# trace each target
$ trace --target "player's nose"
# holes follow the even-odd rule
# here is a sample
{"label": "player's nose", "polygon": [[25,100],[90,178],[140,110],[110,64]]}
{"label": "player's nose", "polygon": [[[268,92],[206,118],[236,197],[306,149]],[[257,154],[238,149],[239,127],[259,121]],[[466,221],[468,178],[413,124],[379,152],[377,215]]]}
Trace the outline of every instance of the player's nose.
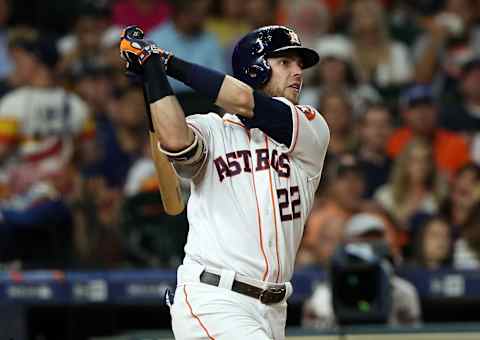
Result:
{"label": "player's nose", "polygon": [[298,59],[296,62],[292,63],[292,72],[294,76],[301,76],[303,74],[303,70],[301,62]]}

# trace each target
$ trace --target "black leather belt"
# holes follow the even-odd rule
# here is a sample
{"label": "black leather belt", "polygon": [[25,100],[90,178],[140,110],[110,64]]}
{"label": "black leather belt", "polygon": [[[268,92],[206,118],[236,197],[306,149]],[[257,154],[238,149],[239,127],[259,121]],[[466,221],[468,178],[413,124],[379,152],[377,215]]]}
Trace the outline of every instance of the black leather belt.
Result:
{"label": "black leather belt", "polygon": [[[265,304],[274,304],[280,302],[284,299],[286,293],[286,289],[285,285],[278,287],[272,287],[265,289],[260,288],[240,281],[234,280],[232,286],[231,290],[238,293],[243,294],[248,296],[259,300]],[[220,276],[211,272],[203,271],[200,277],[200,282],[218,287],[220,280]]]}

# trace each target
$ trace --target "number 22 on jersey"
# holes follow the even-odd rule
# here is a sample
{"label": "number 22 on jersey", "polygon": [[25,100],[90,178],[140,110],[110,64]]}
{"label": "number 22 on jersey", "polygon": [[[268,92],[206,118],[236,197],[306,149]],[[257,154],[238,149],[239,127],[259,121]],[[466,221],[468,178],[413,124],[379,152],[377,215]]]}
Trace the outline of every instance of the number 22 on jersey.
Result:
{"label": "number 22 on jersey", "polygon": [[277,189],[277,195],[279,207],[281,221],[290,221],[301,217],[300,209],[301,204],[299,186],[292,186],[288,188]]}

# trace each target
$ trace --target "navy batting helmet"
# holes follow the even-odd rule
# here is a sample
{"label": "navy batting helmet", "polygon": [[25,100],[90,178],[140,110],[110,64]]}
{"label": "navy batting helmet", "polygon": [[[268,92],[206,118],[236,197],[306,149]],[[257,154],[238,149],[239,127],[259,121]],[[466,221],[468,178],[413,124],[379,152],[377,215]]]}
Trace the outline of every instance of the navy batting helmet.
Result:
{"label": "navy batting helmet", "polygon": [[292,29],[282,26],[264,26],[249,33],[240,40],[235,46],[232,57],[232,66],[235,78],[236,78],[256,88],[266,83],[270,79],[271,73],[271,67],[267,61],[267,57],[273,57],[285,51],[293,50],[299,54],[303,62],[303,68],[308,68],[319,62],[319,55],[313,50],[302,46],[297,34]]}

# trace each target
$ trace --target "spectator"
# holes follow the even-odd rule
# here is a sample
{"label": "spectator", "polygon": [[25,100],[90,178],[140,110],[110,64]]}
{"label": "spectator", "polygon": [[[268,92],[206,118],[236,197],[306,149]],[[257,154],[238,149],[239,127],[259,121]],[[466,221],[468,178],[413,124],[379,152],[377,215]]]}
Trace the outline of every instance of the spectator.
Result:
{"label": "spectator", "polygon": [[37,181],[55,176],[61,173],[63,168],[67,169],[73,159],[74,153],[80,162],[83,156],[92,150],[95,129],[88,107],[79,97],[56,86],[53,71],[58,58],[54,43],[46,37],[42,37],[34,31],[29,34],[18,38],[12,43],[22,56],[22,65],[26,68],[21,70],[24,85],[4,96],[0,103],[0,170],[8,172],[11,168],[15,177],[9,181],[11,192],[15,193],[23,191]]}
{"label": "spectator", "polygon": [[99,62],[84,60],[80,60],[73,64],[66,77],[69,81],[70,86],[88,105],[91,109],[93,115],[98,121],[103,116],[107,115],[113,98],[113,94],[114,90],[112,86],[111,75],[113,71],[109,66],[98,63]]}
{"label": "spectator", "polygon": [[296,266],[301,269],[310,268],[321,268],[326,269],[330,259],[334,252],[338,244],[340,244],[343,239],[345,219],[341,217],[333,217],[329,219],[323,219],[321,213],[318,213],[314,210],[310,215],[306,225],[306,229],[318,229],[318,238],[314,244],[313,249],[309,250],[301,247],[297,256],[297,261]]}
{"label": "spectator", "polygon": [[118,94],[117,100],[113,101],[111,111],[107,112],[108,116],[101,116],[97,117],[97,136],[96,141],[98,157],[96,162],[90,165],[85,172],[103,176],[109,187],[113,187],[119,190],[123,188],[129,170],[136,160],[142,157],[143,153],[144,145],[147,139],[147,127],[144,112],[145,108],[143,94],[139,88],[131,86]]}
{"label": "spectator", "polygon": [[467,58],[471,58],[473,54],[480,52],[480,31],[476,23],[476,11],[474,7],[474,1],[468,0],[446,0],[442,9],[436,14],[423,22],[426,32],[419,38],[414,47],[415,61],[415,80],[419,83],[434,83],[436,89],[439,89],[442,95],[449,95],[455,88],[456,79],[460,73],[460,68]]}
{"label": "spectator", "polygon": [[469,161],[469,148],[466,142],[461,136],[438,127],[437,118],[438,107],[433,95],[431,87],[426,85],[417,85],[408,89],[402,97],[400,104],[403,115],[404,122],[404,126],[395,130],[388,143],[388,153],[392,158],[396,158],[402,151],[411,139],[420,137],[428,139],[432,143],[434,151],[434,156],[436,167],[450,177],[454,175],[456,171]]}
{"label": "spectator", "polygon": [[320,39],[316,45],[316,50],[319,54],[320,58],[320,63],[316,73],[311,76],[312,80],[312,84],[303,90],[300,101],[318,108],[320,106],[319,100],[323,92],[328,91],[343,91],[348,95],[356,117],[365,110],[368,103],[375,103],[380,102],[381,98],[377,91],[368,84],[359,82],[359,78],[352,64],[352,47],[350,42],[345,38],[336,34],[335,36],[326,36]]}
{"label": "spectator", "polygon": [[[421,311],[419,298],[415,287],[407,281],[393,274],[390,279],[392,286],[392,308],[387,322],[391,325],[398,325],[411,326],[418,325],[421,321]],[[374,250],[376,255],[388,259],[388,246],[385,239],[385,226],[382,220],[375,215],[367,213],[360,213],[352,216],[347,222],[345,226],[345,238],[347,243],[370,243]],[[304,304],[302,325],[305,326],[326,329],[330,329],[336,326],[336,320],[333,309],[331,288],[327,282],[323,282],[316,286],[312,295]]]}
{"label": "spectator", "polygon": [[19,46],[19,42],[28,39],[35,39],[38,33],[30,28],[23,27],[10,30],[8,37],[8,55],[10,55],[13,68],[8,77],[0,81],[0,97],[2,97],[8,92],[18,87],[28,85],[30,81],[31,74],[33,70],[34,65],[31,60],[27,51]]}
{"label": "spectator", "polygon": [[331,30],[331,20],[329,11],[323,1],[311,0],[299,0],[295,1],[284,1],[282,10],[286,12],[286,25],[295,30],[302,38],[302,43],[307,46],[313,46],[318,39]]}
{"label": "spectator", "polygon": [[390,178],[387,184],[379,188],[375,194],[375,198],[396,220],[402,228],[410,229],[410,220],[418,213],[435,213],[438,211],[439,203],[445,193],[446,185],[443,179],[434,166],[432,146],[426,141],[422,139],[415,139],[410,142],[395,161]]}
{"label": "spectator", "polygon": [[[209,8],[210,0],[197,0],[193,2],[186,0],[178,0],[172,3],[172,15],[171,20],[153,28],[151,32],[147,35],[147,38],[156,42],[166,50],[174,51],[178,57],[187,59],[192,62],[202,65],[209,65],[220,71],[225,72],[226,69],[221,48],[217,38],[212,33],[205,31],[205,26]],[[170,83],[175,92],[181,92],[190,91],[187,87],[180,82],[170,78]]]}
{"label": "spectator", "polygon": [[425,11],[428,10],[428,3],[431,3],[435,1],[429,1],[419,3],[415,1],[391,1],[389,11],[389,25],[391,34],[393,38],[402,42],[408,46],[412,46],[421,32],[421,29],[419,25],[419,18],[421,15],[425,15]]}
{"label": "spectator", "polygon": [[454,178],[448,195],[441,205],[440,211],[447,220],[453,229],[453,235],[454,239],[457,239],[461,231],[464,230],[468,218],[472,213],[474,208],[480,201],[480,193],[477,188],[480,188],[480,166],[470,163],[460,169]]}
{"label": "spectator", "polygon": [[466,62],[462,69],[459,79],[459,88],[461,96],[448,101],[443,105],[440,114],[440,120],[443,128],[459,132],[468,133],[471,137],[476,132],[480,130],[480,57]]}
{"label": "spectator", "polygon": [[61,57],[60,61],[57,67],[60,72],[66,72],[75,62],[82,61],[95,62],[99,54],[102,33],[105,29],[104,24],[104,18],[106,14],[104,9],[85,5],[80,11],[75,21],[73,34],[63,37],[57,44]]}
{"label": "spectator", "polygon": [[[249,26],[245,17],[245,2],[234,0],[217,0],[218,6],[217,13],[208,20],[206,26],[208,30],[215,33],[222,49],[229,51],[237,40],[249,31]],[[229,56],[230,59],[231,54]]]}
{"label": "spectator", "polygon": [[385,15],[382,7],[377,0],[356,0],[352,6],[351,31],[352,42],[354,47],[354,61],[360,73],[361,80],[375,85],[383,95],[388,95],[393,96],[401,86],[405,85],[412,80],[413,74],[413,68],[408,50],[402,43],[391,40],[386,24]]}
{"label": "spectator", "polygon": [[109,79],[114,90],[122,91],[128,88],[131,84],[131,79],[125,76],[125,61],[119,58],[118,45],[118,37],[120,36],[122,29],[116,26],[111,26],[102,34],[101,43],[101,47],[97,63],[110,70],[111,71]]}
{"label": "spectator", "polygon": [[465,224],[464,228],[461,232],[460,238],[455,242],[454,249],[454,254],[453,258],[454,268],[459,269],[474,269],[478,270],[480,266],[480,204],[477,204],[472,210],[471,214]]}
{"label": "spectator", "polygon": [[11,58],[8,53],[8,35],[7,24],[10,14],[10,9],[9,0],[0,0],[0,81],[8,77],[13,68],[13,64]]}
{"label": "spectator", "polygon": [[319,193],[324,195],[319,207],[314,210],[311,216],[313,223],[309,223],[306,227],[302,244],[306,253],[314,254],[319,238],[320,228],[325,222],[334,219],[338,219],[343,220],[348,218],[353,214],[361,210],[366,205],[362,198],[364,190],[364,181],[363,174],[357,160],[351,155],[342,155],[339,159],[330,164],[330,168],[326,170],[327,183],[324,192]]}
{"label": "spectator", "polygon": [[432,216],[426,220],[420,228],[414,234],[412,243],[414,252],[413,265],[430,270],[434,270],[450,266],[451,264],[453,248],[452,229],[447,220],[439,216]]}
{"label": "spectator", "polygon": [[330,130],[330,142],[328,147],[327,162],[330,162],[344,153],[347,153],[353,150],[354,146],[354,142],[352,118],[352,105],[346,92],[342,91],[326,91],[321,94],[319,110],[325,119]]}
{"label": "spectator", "polygon": [[245,16],[247,19],[252,30],[263,26],[273,25],[277,23],[277,19],[276,17],[278,9],[278,0],[245,0]]}
{"label": "spectator", "polygon": [[138,25],[147,33],[156,26],[161,24],[168,19],[171,13],[171,8],[169,4],[170,1],[164,0],[120,0],[115,2],[112,9],[112,18],[113,24],[122,27],[133,25]]}
{"label": "spectator", "polygon": [[386,151],[386,147],[388,139],[393,131],[392,124],[391,114],[389,110],[386,106],[378,105],[372,105],[359,118],[358,131],[357,156],[365,177],[365,198],[372,198],[375,191],[381,186],[385,184],[389,179],[392,162]]}

